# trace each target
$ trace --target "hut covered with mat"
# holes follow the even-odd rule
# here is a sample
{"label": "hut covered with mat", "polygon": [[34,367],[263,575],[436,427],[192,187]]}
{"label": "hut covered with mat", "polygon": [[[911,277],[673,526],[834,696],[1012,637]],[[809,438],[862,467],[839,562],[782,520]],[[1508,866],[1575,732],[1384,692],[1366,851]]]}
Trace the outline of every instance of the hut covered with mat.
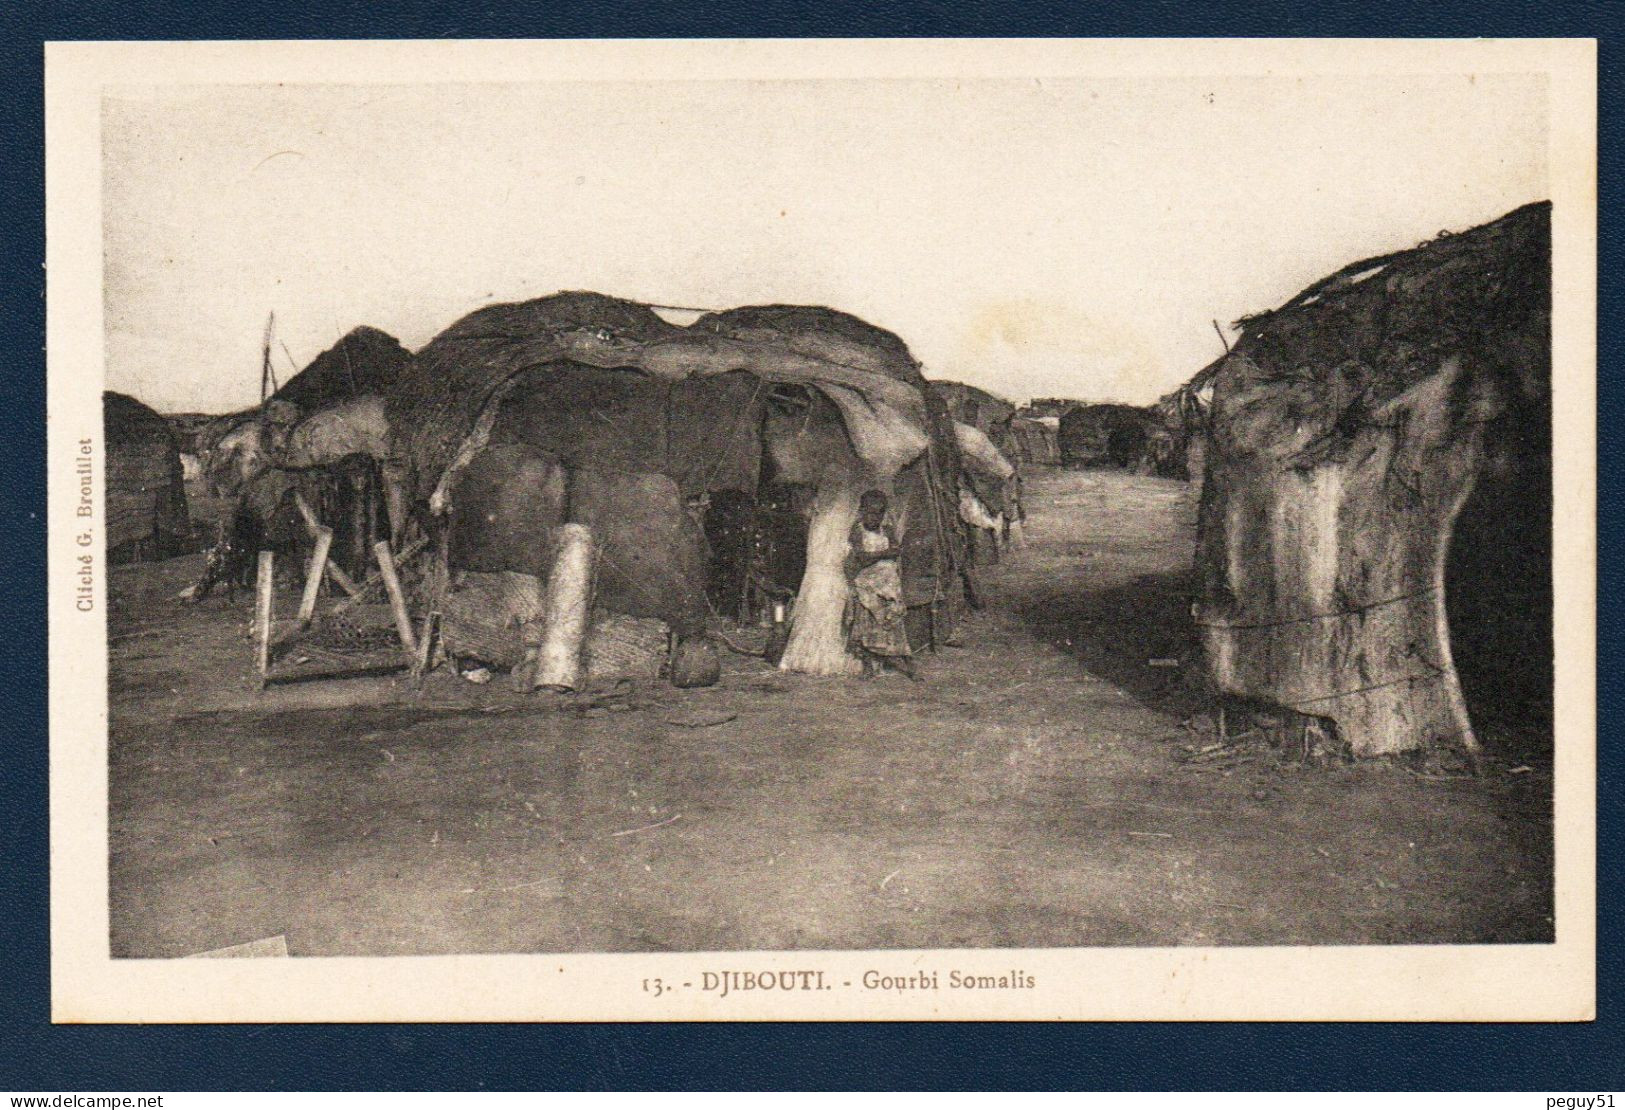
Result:
{"label": "hut covered with mat", "polygon": [[588,291],[478,309],[434,338],[401,373],[387,399],[396,462],[411,498],[439,538],[441,570],[427,603],[446,614],[446,646],[456,652],[459,622],[485,641],[491,623],[465,602],[507,604],[514,632],[539,620],[549,578],[571,559],[572,537],[589,536],[593,553],[591,603],[600,614],[662,621],[680,645],[705,645],[707,629],[721,622],[747,624],[792,598],[781,667],[826,675],[853,672],[842,626],[847,590],[842,564],[861,493],[874,486],[889,491],[900,537],[912,637],[922,644],[949,637],[963,586],[964,554],[954,523],[960,460],[945,405],[930,392],[907,346],[894,335],[834,309],[766,305],[705,314],[685,328],[669,323],[645,306]]}
{"label": "hut covered with mat", "polygon": [[1012,443],[1013,460],[1024,466],[1058,466],[1062,462],[1058,440],[1059,418],[1052,416],[1035,416],[1019,412],[1012,417],[1009,425]]}
{"label": "hut covered with mat", "polygon": [[187,551],[192,535],[185,494],[181,460],[173,432],[164,417],[133,397],[118,392],[103,392],[103,411],[106,452],[104,472],[107,559],[113,563],[168,559]]}
{"label": "hut covered with mat", "polygon": [[1080,404],[1060,417],[1057,434],[1058,444],[1063,463],[1069,467],[1149,470],[1153,468],[1156,436],[1161,426],[1154,411],[1142,407],[1116,403]]}
{"label": "hut covered with mat", "polygon": [[411,355],[395,338],[373,327],[361,326],[353,329],[269,395],[261,405],[223,416],[195,433],[209,487],[224,497],[235,520],[227,523],[256,537],[254,544],[278,548],[300,547],[313,519],[328,522],[336,533],[331,557],[355,574],[366,571],[371,545],[382,535],[400,532],[404,507],[387,507],[381,469],[384,436],[383,395]]}
{"label": "hut covered with mat", "polygon": [[943,401],[951,418],[956,422],[974,428],[989,439],[1008,459],[1013,453],[1010,425],[1017,409],[1013,404],[985,390],[960,382],[932,380],[929,386]]}
{"label": "hut covered with mat", "polygon": [[1240,339],[1215,370],[1197,555],[1199,598],[1196,614],[1209,676],[1220,691],[1329,722],[1342,746],[1359,757],[1447,747],[1475,753],[1484,729],[1532,730],[1550,737],[1552,697],[1551,289],[1549,204],[1538,202],[1477,228],[1345,267],[1268,313],[1244,320]]}

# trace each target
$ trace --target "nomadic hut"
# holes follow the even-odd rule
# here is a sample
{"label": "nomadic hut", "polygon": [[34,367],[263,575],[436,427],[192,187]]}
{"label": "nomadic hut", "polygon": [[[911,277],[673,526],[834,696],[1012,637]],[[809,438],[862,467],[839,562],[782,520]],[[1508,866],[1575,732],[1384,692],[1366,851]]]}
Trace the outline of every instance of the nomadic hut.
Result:
{"label": "nomadic hut", "polygon": [[1057,466],[1061,464],[1061,458],[1058,439],[1059,417],[1033,417],[1018,413],[1009,421],[1014,455],[1021,465],[1029,467],[1034,465]]}
{"label": "nomadic hut", "polygon": [[1153,440],[1154,472],[1160,476],[1188,480],[1193,484],[1193,492],[1199,495],[1205,464],[1208,416],[1211,399],[1212,380],[1222,363],[1222,358],[1206,367],[1186,383],[1158,400],[1154,408],[1160,432]]}
{"label": "nomadic hut", "polygon": [[362,325],[351,330],[330,348],[324,351],[275,391],[272,399],[294,405],[307,412],[339,400],[381,393],[391,385],[400,369],[411,356],[395,337],[373,327]]}
{"label": "nomadic hut", "polygon": [[1477,228],[1343,268],[1272,312],[1242,321],[1242,336],[1214,374],[1211,431],[1199,525],[1197,618],[1209,674],[1219,690],[1328,721],[1355,756],[1376,756],[1438,746],[1476,751],[1475,723],[1550,728],[1552,698],[1550,205],[1538,202]]}
{"label": "nomadic hut", "polygon": [[1033,418],[1060,418],[1068,412],[1084,403],[1078,400],[1062,398],[1034,398],[1019,409],[1017,414]]}
{"label": "nomadic hut", "polygon": [[1078,405],[1060,417],[1058,441],[1063,464],[1074,467],[1113,467],[1122,469],[1150,471],[1154,456],[1154,440],[1160,424],[1153,411],[1141,407],[1112,403]]}
{"label": "nomadic hut", "polygon": [[[930,388],[942,400],[953,422],[970,494],[975,497],[979,505],[962,505],[961,517],[976,517],[983,508],[996,520],[995,529],[1003,537],[1010,523],[1022,520],[1018,445],[1010,429],[1016,406],[977,387],[951,381],[930,381]],[[987,525],[967,519],[967,525],[980,530]],[[989,548],[993,559],[997,558],[997,544]]]}
{"label": "nomadic hut", "polygon": [[[366,570],[371,543],[385,532],[386,514],[377,452],[366,440],[383,436],[382,394],[412,355],[396,339],[377,329],[363,325],[352,330],[286,382],[261,405],[224,416],[194,433],[209,486],[226,498],[232,512],[252,515],[252,532],[278,540],[269,546],[297,546],[306,526],[293,502],[296,492],[319,518],[335,528],[333,559],[355,572]],[[315,448],[309,441],[313,436],[329,440]]]}
{"label": "nomadic hut", "polygon": [[184,418],[189,439],[186,448],[209,459],[211,472],[231,462],[242,448],[240,439],[227,443],[227,437],[254,421],[285,425],[333,404],[365,396],[381,396],[411,355],[395,338],[378,329],[363,325],[354,329],[314,359],[272,393],[262,404],[220,416],[200,420],[191,414]]}
{"label": "nomadic hut", "polygon": [[614,615],[662,620],[681,642],[697,640],[713,620],[751,618],[762,605],[795,594],[782,667],[818,673],[852,673],[841,629],[846,590],[842,564],[860,493],[874,485],[889,490],[903,548],[904,590],[914,636],[925,642],[948,634],[964,564],[954,522],[959,461],[950,420],[900,338],[848,315],[818,307],[766,306],[709,313],[684,329],[642,305],[584,291],[476,310],[440,334],[412,360],[388,395],[387,414],[408,488],[443,537],[444,573],[431,604],[454,610],[461,581],[498,573],[545,581],[567,523],[587,526],[598,552],[594,605]]}
{"label": "nomadic hut", "polygon": [[102,396],[106,450],[104,473],[107,559],[112,563],[166,559],[185,552],[191,538],[180,456],[168,424],[162,416],[135,398],[121,393],[107,392]]}
{"label": "nomadic hut", "polygon": [[986,391],[964,383],[932,380],[929,386],[943,401],[952,420],[976,429],[988,438],[1000,451],[1008,456],[1011,452],[1009,424],[1017,409],[1014,405]]}

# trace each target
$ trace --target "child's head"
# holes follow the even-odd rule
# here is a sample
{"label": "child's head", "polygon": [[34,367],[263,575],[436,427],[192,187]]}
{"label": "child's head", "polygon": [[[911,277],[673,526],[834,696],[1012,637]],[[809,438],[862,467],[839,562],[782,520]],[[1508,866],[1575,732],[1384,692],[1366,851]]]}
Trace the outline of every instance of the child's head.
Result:
{"label": "child's head", "polygon": [[885,493],[876,489],[872,489],[862,494],[859,504],[860,517],[865,526],[872,529],[877,528],[883,523],[888,505],[888,499]]}

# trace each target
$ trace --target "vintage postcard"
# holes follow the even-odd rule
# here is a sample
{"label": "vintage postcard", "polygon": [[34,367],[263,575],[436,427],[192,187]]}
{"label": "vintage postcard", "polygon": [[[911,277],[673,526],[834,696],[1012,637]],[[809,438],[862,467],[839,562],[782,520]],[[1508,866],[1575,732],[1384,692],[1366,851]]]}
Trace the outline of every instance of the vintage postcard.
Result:
{"label": "vintage postcard", "polygon": [[1596,49],[1590,41],[1003,41],[64,43],[46,47],[53,1014],[61,1022],[986,1019],[1588,1020],[1594,1013]]}

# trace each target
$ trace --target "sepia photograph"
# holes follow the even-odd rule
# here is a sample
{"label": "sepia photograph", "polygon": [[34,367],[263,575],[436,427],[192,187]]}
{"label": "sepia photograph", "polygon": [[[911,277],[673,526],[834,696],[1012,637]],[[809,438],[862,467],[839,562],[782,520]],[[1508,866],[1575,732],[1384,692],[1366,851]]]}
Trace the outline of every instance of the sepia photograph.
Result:
{"label": "sepia photograph", "polygon": [[[79,990],[72,1015],[135,1014],[165,980],[214,1019],[301,962],[307,984],[459,966],[379,957],[492,957],[497,981],[569,980],[533,1016],[1119,1016],[1073,959],[1255,959],[1198,1006],[1164,996],[1145,1016],[1288,1016],[1296,1002],[1250,1012],[1253,989],[1349,1016],[1515,1016],[1520,995],[1540,1013],[1584,1017],[1590,1005],[1594,495],[1595,50],[1589,43],[831,44],[71,44],[48,52],[51,329],[53,816],[88,815],[54,839],[59,965],[80,949],[127,985],[109,1009]],[[1279,959],[1434,959],[1421,1008],[1380,989],[1347,1014],[1337,971],[1259,973]],[[1163,974],[1118,962],[1127,1000]]]}

